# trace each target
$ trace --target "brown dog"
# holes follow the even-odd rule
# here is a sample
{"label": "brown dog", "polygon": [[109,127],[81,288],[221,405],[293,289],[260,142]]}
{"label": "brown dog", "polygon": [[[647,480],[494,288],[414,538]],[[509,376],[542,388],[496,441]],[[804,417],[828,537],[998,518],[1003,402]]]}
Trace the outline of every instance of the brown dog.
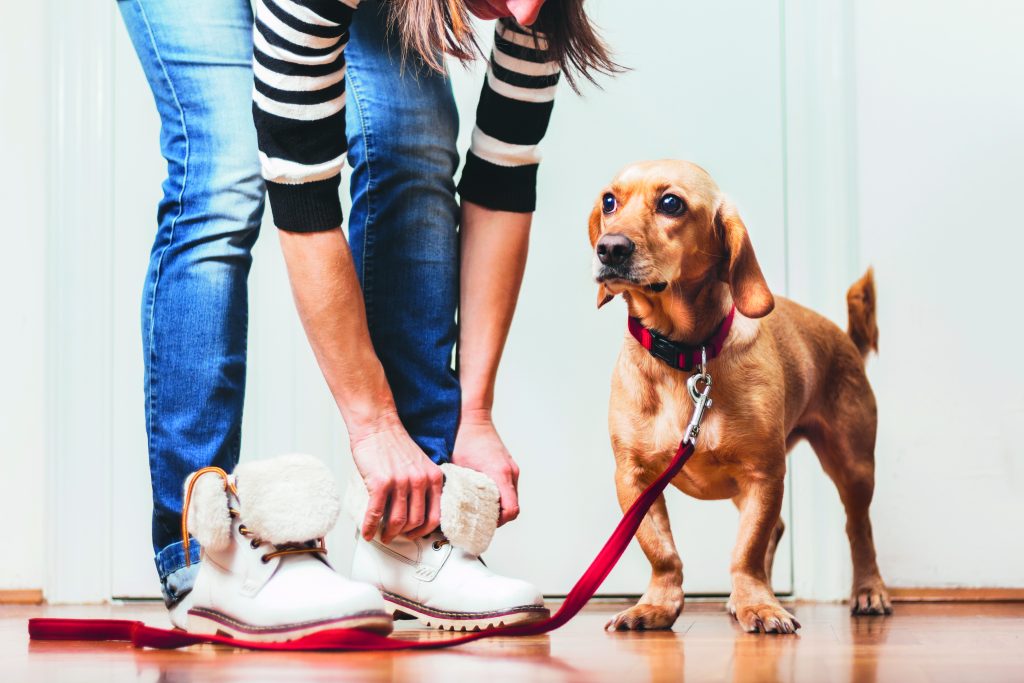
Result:
{"label": "brown dog", "polygon": [[[683,161],[656,161],[630,165],[603,191],[588,221],[600,306],[621,292],[633,317],[649,330],[679,344],[699,346],[712,338],[735,304],[735,316],[719,355],[706,365],[713,378],[713,406],[706,415],[694,455],[672,484],[698,499],[732,499],[740,513],[738,538],[731,561],[732,593],[727,607],[746,631],[793,633],[800,625],[778,601],[769,585],[773,555],[784,528],[780,515],[788,450],[803,437],[811,443],[824,469],[836,485],[845,508],[854,570],[851,610],[857,614],[891,614],[891,602],[877,566],[868,509],[873,495],[876,403],[864,371],[864,357],[877,346],[873,273],[869,271],[848,291],[849,331],[845,333],[825,318],[789,300],[772,297],[738,213],[703,169]],[[685,384],[689,374],[663,363],[627,333],[613,376],[609,418],[619,503],[625,510],[672,458],[694,409]],[[682,564],[672,538],[664,497],[658,498],[636,535],[653,569],[650,584],[638,604],[612,618],[608,626],[617,629],[669,629],[683,609]]]}

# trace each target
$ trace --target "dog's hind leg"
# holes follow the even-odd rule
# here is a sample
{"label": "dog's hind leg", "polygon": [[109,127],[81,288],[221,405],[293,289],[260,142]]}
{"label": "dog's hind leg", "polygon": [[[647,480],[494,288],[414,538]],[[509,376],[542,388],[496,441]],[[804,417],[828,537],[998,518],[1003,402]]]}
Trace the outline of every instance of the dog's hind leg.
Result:
{"label": "dog's hind leg", "polygon": [[[658,497],[638,529],[636,537],[652,568],[652,574],[648,588],[636,605],[619,613],[606,624],[606,628],[617,630],[637,630],[670,629],[681,612],[684,602],[682,563],[673,540],[665,499],[663,495]],[[616,469],[616,486],[618,498],[623,511],[627,510],[645,489],[647,483],[640,480],[631,473],[624,473],[621,467]]]}
{"label": "dog's hind leg", "polygon": [[853,581],[850,605],[852,614],[880,615],[892,613],[892,603],[878,568],[869,511],[874,489],[875,403],[862,400],[858,403],[847,403],[836,418],[820,421],[806,433],[824,470],[836,485],[847,516],[846,530],[850,545],[853,568]]}

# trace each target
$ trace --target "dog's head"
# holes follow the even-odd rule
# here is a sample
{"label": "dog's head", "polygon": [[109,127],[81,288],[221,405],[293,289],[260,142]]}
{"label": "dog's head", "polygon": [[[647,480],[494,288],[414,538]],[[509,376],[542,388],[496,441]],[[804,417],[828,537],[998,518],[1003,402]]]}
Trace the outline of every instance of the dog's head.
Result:
{"label": "dog's head", "polygon": [[593,262],[594,276],[599,286],[598,307],[624,291],[657,304],[658,299],[696,291],[715,280],[728,284],[737,310],[746,317],[759,319],[773,310],[774,300],[761,271],[744,224],[735,208],[724,196],[706,171],[692,163],[672,160],[635,163],[625,168],[600,194],[589,218],[589,237],[594,250]]}

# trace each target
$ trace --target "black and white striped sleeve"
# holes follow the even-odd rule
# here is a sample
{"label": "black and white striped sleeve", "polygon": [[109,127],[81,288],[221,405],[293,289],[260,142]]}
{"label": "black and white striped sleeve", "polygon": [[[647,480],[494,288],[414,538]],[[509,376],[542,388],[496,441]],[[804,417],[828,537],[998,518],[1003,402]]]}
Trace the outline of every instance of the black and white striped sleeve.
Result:
{"label": "black and white striped sleeve", "polygon": [[478,106],[476,125],[458,189],[462,198],[492,209],[516,212],[533,212],[536,204],[536,178],[540,159],[539,144],[548,127],[560,74],[557,62],[547,61],[545,53],[547,46],[543,36],[532,34],[510,19],[499,19],[495,27],[495,42]]}
{"label": "black and white striped sleeve", "polygon": [[340,227],[342,216],[338,190],[347,148],[345,129],[345,65],[344,54],[351,18],[360,0],[256,0],[256,17],[254,31],[254,69],[253,114],[258,140],[260,161],[276,226],[286,231],[303,232],[323,231]]}

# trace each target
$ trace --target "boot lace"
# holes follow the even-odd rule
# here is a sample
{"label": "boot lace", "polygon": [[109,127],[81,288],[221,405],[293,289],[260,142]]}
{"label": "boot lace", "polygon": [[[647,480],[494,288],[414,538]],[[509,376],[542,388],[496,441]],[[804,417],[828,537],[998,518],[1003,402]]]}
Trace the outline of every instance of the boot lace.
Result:
{"label": "boot lace", "polygon": [[[187,521],[191,498],[194,486],[201,476],[208,473],[213,473],[219,475],[232,494],[237,498],[238,492],[225,470],[215,466],[210,466],[199,469],[190,480],[185,494],[181,520],[181,528],[186,567],[190,566],[190,547],[191,537],[188,531]],[[273,546],[274,550],[261,556],[261,560],[264,564],[276,557],[300,554],[327,554],[327,549],[323,537],[312,541],[302,543],[284,544]],[[254,549],[258,548],[266,542],[253,534],[245,525],[241,523],[238,530],[243,536],[250,537],[250,547]],[[229,514],[234,519],[239,518],[240,512],[234,508],[229,508]]]}

